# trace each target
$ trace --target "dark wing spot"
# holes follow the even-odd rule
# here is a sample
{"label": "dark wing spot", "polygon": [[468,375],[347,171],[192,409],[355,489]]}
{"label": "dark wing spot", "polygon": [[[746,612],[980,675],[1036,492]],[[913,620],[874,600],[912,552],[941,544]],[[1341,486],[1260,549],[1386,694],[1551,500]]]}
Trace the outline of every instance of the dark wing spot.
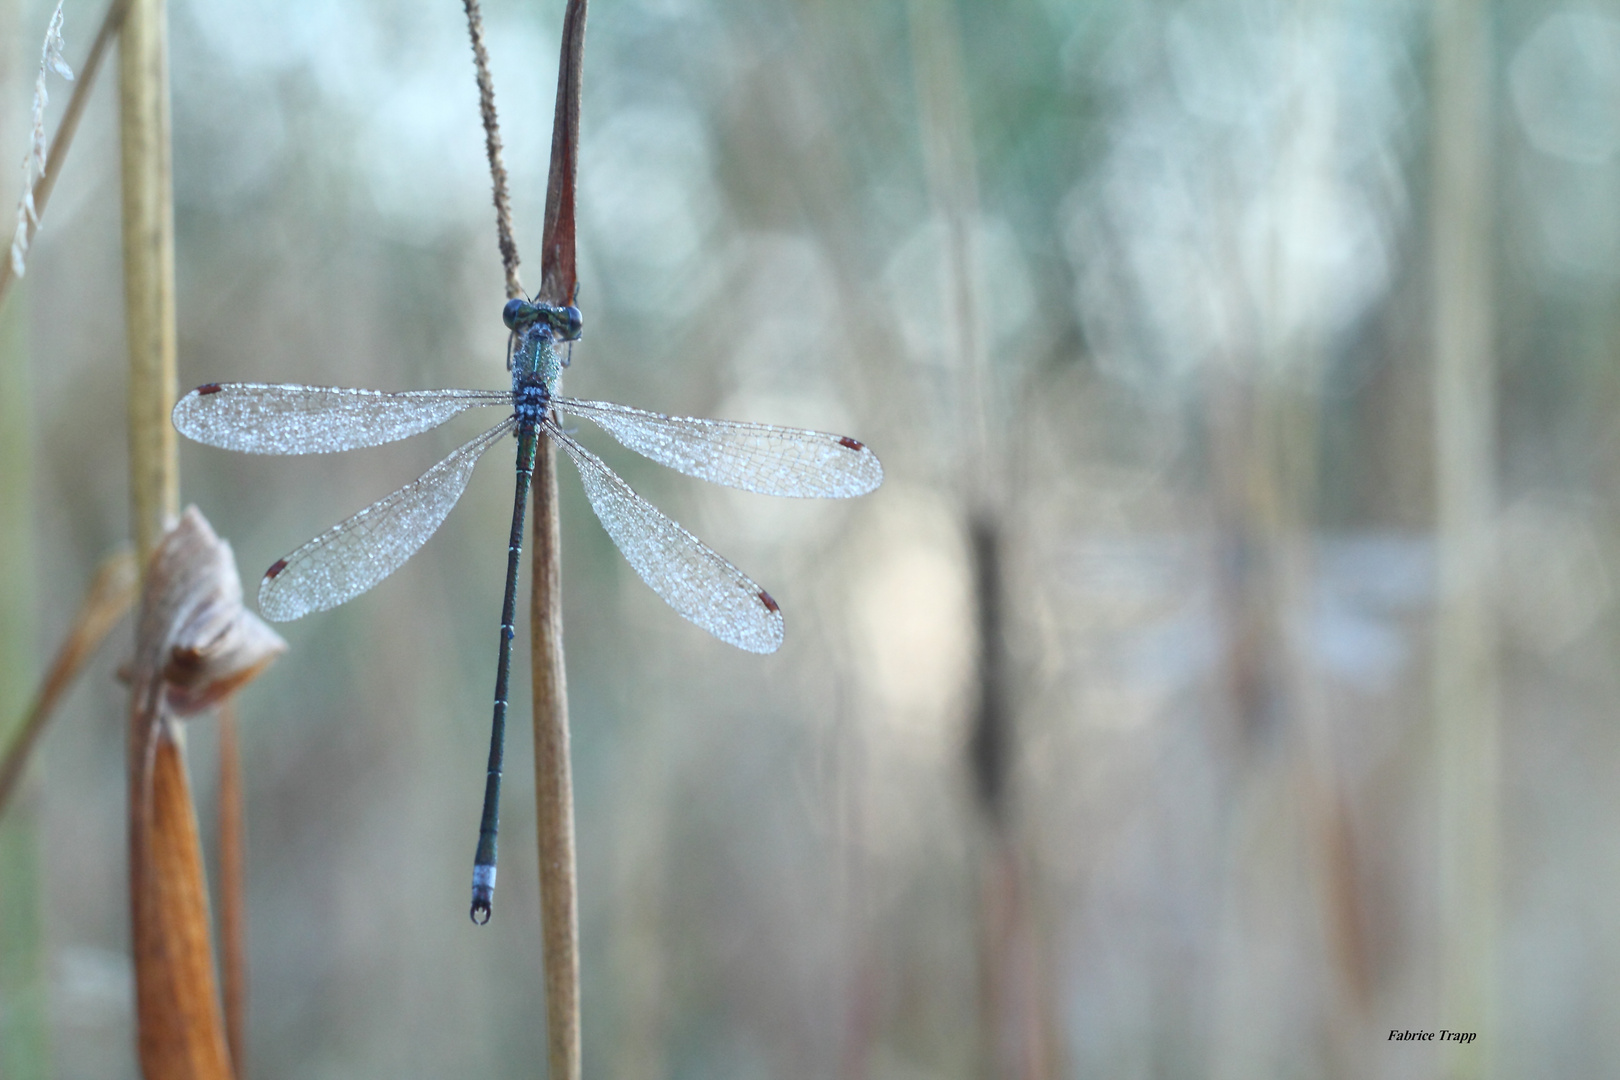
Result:
{"label": "dark wing spot", "polygon": [[278,559],[266,572],[264,576],[266,580],[272,579],[279,575],[287,566],[287,561],[284,559]]}
{"label": "dark wing spot", "polygon": [[217,383],[209,383],[201,386],[197,388],[196,393],[200,395],[207,395],[219,392],[223,389],[222,385]]}
{"label": "dark wing spot", "polygon": [[779,604],[766,592],[762,589],[758,594],[758,598],[769,611],[775,613],[780,611]]}
{"label": "dark wing spot", "polygon": [[865,448],[863,444],[852,438],[846,436],[839,439],[839,444],[853,451],[859,451]]}

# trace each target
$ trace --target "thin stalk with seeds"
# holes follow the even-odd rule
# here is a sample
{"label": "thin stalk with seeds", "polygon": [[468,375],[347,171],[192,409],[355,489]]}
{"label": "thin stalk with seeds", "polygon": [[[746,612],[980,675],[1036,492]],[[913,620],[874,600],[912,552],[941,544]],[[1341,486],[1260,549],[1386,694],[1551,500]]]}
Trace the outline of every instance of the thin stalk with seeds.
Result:
{"label": "thin stalk with seeds", "polygon": [[522,286],[518,275],[519,259],[512,228],[507,176],[502,157],[502,143],[499,132],[493,87],[484,40],[481,12],[478,0],[464,0],[480,98],[480,111],[486,137],[486,150],[492,174],[493,201],[496,212],[497,239],[506,279],[506,294],[509,299],[522,295]]}
{"label": "thin stalk with seeds", "polygon": [[[31,244],[72,142],[108,46],[121,28],[130,0],[111,0],[89,53],[80,69],[74,88],[46,157],[46,163],[32,190],[35,215],[28,223],[27,240]],[[10,259],[0,260],[0,304],[4,299],[16,278]]]}

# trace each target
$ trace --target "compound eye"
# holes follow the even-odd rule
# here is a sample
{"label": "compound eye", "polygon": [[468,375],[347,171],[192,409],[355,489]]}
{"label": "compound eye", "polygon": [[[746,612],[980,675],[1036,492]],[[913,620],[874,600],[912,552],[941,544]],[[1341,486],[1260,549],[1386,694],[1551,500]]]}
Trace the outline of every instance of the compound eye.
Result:
{"label": "compound eye", "polygon": [[503,322],[510,329],[515,330],[530,320],[524,316],[530,315],[531,306],[526,301],[520,298],[513,298],[507,302],[503,309]]}
{"label": "compound eye", "polygon": [[576,307],[566,306],[562,313],[566,323],[566,331],[565,340],[577,339],[580,335],[582,330],[582,314]]}

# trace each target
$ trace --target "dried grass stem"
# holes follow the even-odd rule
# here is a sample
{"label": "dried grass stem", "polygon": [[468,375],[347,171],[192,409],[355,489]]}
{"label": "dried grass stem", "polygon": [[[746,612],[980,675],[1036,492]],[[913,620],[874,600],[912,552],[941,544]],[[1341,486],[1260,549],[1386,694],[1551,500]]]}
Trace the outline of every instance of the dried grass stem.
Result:
{"label": "dried grass stem", "polygon": [[[108,46],[120,29],[129,5],[129,0],[111,0],[88,55],[81,68],[72,93],[47,154],[45,167],[32,188],[35,217],[30,220],[26,239],[32,243],[55,183],[72,142]],[[0,303],[2,303],[16,277],[10,259],[0,260]]]}
{"label": "dried grass stem", "polygon": [[518,273],[519,257],[513,236],[507,176],[503,160],[493,86],[484,39],[480,6],[477,0],[464,0],[473,52],[480,99],[480,110],[486,137],[486,150],[491,170],[498,243],[506,278],[506,292],[509,299],[521,295],[523,291]]}

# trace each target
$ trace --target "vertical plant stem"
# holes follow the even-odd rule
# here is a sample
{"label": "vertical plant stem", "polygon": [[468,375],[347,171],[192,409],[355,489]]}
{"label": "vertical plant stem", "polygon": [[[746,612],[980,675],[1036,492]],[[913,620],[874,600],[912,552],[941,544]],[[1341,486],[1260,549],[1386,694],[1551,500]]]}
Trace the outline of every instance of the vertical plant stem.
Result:
{"label": "vertical plant stem", "polygon": [[1490,585],[1494,572],[1495,463],[1491,245],[1490,50],[1486,9],[1470,0],[1443,0],[1434,9],[1433,335],[1438,597],[1436,620],[1434,691],[1437,768],[1441,1015],[1451,1027],[1483,1032],[1478,1050],[1450,1054],[1443,1067],[1447,1076],[1472,1077],[1490,1074],[1496,983],[1499,729],[1495,626]]}
{"label": "vertical plant stem", "polygon": [[[129,856],[139,1055],[144,1075],[165,1080],[221,1080],[231,1074],[209,940],[207,897],[195,816],[177,726],[161,717],[162,687],[138,680],[128,731]],[[176,389],[173,214],[171,188],[166,23],[164,0],[131,0],[120,38],[120,124],[122,149],[123,237],[129,372],[130,463],[134,537],[142,570],[178,511],[178,476],[175,434],[168,420]]]}
{"label": "vertical plant stem", "polygon": [[[532,488],[535,503],[531,606],[531,650],[540,888],[547,1017],[549,1076],[554,1080],[578,1080],[581,1074],[577,897],[566,681],[561,624],[560,573],[555,456],[550,439],[539,439]],[[575,295],[574,192],[581,66],[586,7],[584,0],[570,0],[565,15],[543,241],[541,301],[554,304],[570,303]],[[478,0],[464,0],[476,66],[497,217],[498,240],[506,272],[508,298],[521,293],[494,99]]]}
{"label": "vertical plant stem", "polygon": [[[531,610],[533,714],[541,907],[546,982],[549,1076],[554,1080],[578,1080],[581,1075],[577,890],[566,677],[562,634],[559,526],[555,451],[550,439],[541,440],[534,481],[534,529]],[[540,299],[553,304],[571,303],[577,290],[574,217],[580,95],[586,13],[586,0],[569,0],[563,29],[544,229]]]}
{"label": "vertical plant stem", "polygon": [[533,712],[541,909],[548,1043],[549,1076],[561,1080],[579,1080],[581,1073],[577,892],[569,729],[560,601],[560,535],[557,508],[555,457],[550,439],[543,439],[536,469],[531,608]]}
{"label": "vertical plant stem", "polygon": [[165,0],[131,0],[120,40],[120,115],[127,343],[130,363],[128,388],[133,526],[137,557],[143,565],[179,509],[176,437],[168,416],[176,396],[174,254]]}
{"label": "vertical plant stem", "polygon": [[245,835],[240,757],[234,694],[219,705],[218,862],[222,983],[226,1033],[234,1080],[246,1079],[247,963],[245,897]]}

